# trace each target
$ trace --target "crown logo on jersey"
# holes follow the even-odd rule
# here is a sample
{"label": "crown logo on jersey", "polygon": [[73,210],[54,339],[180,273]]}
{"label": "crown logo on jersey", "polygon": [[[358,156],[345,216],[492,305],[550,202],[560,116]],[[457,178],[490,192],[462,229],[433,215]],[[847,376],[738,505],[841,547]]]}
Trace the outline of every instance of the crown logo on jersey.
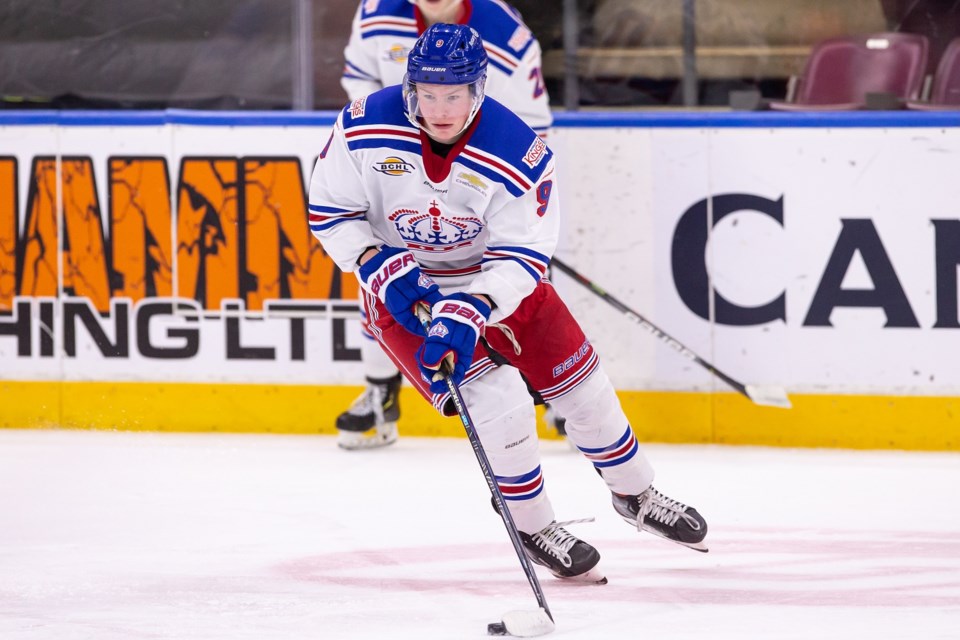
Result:
{"label": "crown logo on jersey", "polygon": [[483,222],[479,218],[471,216],[456,216],[445,214],[436,200],[431,200],[427,213],[412,209],[398,209],[387,217],[396,227],[407,248],[413,250],[436,252],[447,252],[471,245],[484,228]]}

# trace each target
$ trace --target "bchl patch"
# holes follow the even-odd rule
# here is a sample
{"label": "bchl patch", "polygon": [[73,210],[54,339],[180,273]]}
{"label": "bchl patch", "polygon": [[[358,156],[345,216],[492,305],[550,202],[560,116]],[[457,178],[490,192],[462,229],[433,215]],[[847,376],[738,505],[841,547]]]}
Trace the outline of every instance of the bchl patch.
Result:
{"label": "bchl patch", "polygon": [[442,338],[448,335],[449,331],[443,323],[438,321],[432,325],[428,333],[428,337],[438,337]]}
{"label": "bchl patch", "polygon": [[545,142],[538,137],[531,145],[522,159],[525,164],[532,169],[536,167],[542,160],[545,155],[547,147]]}
{"label": "bchl patch", "polygon": [[400,44],[395,44],[385,51],[384,58],[389,61],[397,63],[406,63],[410,49]]}
{"label": "bchl patch", "polygon": [[351,118],[355,119],[364,117],[365,111],[366,96],[354,101],[351,106],[350,110]]}
{"label": "bchl patch", "polygon": [[372,166],[375,171],[388,175],[395,176],[399,176],[412,173],[414,167],[399,157],[395,156],[390,156]]}
{"label": "bchl patch", "polygon": [[421,272],[421,273],[418,279],[418,286],[425,289],[429,288],[435,285],[435,281],[428,275]]}

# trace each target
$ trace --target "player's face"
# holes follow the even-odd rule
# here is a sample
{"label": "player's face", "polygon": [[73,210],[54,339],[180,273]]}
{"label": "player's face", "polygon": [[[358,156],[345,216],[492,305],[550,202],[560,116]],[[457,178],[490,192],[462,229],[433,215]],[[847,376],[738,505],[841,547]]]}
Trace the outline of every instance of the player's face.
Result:
{"label": "player's face", "polygon": [[456,21],[462,0],[416,0],[416,4],[429,25],[441,21]]}
{"label": "player's face", "polygon": [[417,84],[416,89],[420,113],[426,133],[439,142],[449,144],[455,142],[461,135],[472,108],[473,102],[468,85],[445,85]]}

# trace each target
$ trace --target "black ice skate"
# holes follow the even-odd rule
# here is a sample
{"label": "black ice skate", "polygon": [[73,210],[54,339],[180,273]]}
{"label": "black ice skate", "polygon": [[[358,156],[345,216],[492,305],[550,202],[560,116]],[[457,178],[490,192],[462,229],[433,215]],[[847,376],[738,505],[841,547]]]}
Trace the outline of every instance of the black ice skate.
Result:
{"label": "black ice skate", "polygon": [[707,532],[707,524],[701,515],[693,508],[666,497],[652,486],[639,495],[626,495],[613,494],[613,506],[625,521],[636,526],[639,531],[647,530],[654,534],[702,552],[709,551],[703,542]]}
{"label": "black ice skate", "polygon": [[336,422],[338,434],[338,447],[349,450],[367,449],[387,446],[397,440],[397,421],[400,417],[399,402],[399,391],[403,377],[399,374],[391,378],[378,380],[368,378],[367,388],[353,403],[348,410],[338,416]]}
{"label": "black ice skate", "polygon": [[594,547],[569,533],[562,526],[584,521],[579,520],[567,522],[553,522],[542,530],[531,535],[523,532],[519,532],[527,555],[533,562],[545,567],[558,578],[580,582],[599,584],[607,584],[607,579],[598,566],[600,555]]}

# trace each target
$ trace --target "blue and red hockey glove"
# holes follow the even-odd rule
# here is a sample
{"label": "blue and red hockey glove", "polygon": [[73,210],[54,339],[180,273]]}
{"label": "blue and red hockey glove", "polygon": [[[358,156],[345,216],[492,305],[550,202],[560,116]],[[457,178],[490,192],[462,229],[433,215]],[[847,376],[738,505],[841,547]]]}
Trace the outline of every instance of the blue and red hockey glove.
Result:
{"label": "blue and red hockey glove", "polygon": [[432,318],[424,344],[417,350],[417,362],[423,376],[430,384],[430,390],[434,393],[443,393],[447,391],[447,386],[439,372],[445,360],[450,362],[449,374],[453,382],[458,385],[462,382],[472,362],[476,346],[491,312],[491,307],[477,297],[464,293],[455,293],[444,297],[432,306]]}
{"label": "blue and red hockey glove", "polygon": [[422,302],[431,307],[443,298],[439,288],[431,278],[422,272],[413,254],[408,250],[384,245],[376,255],[359,267],[358,274],[368,290],[379,298],[394,319],[410,332],[421,336],[425,336],[425,330],[416,315],[416,306]]}

